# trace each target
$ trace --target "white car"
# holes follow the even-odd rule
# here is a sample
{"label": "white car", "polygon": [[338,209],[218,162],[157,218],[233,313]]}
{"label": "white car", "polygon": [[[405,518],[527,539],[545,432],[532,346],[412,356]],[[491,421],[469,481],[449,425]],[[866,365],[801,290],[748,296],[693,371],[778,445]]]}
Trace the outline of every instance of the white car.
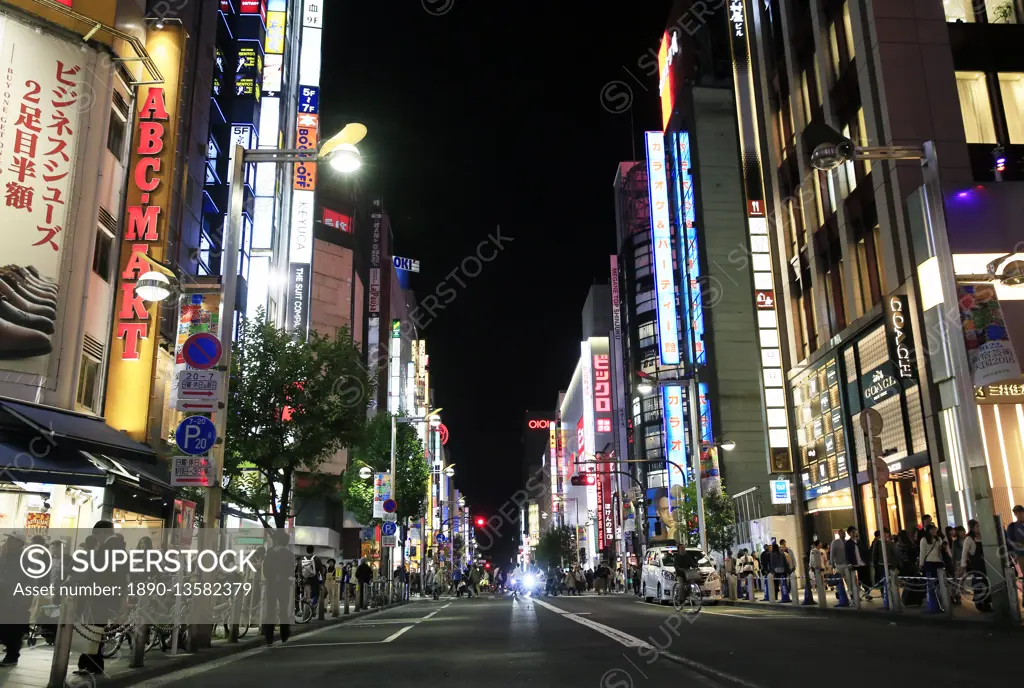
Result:
{"label": "white car", "polygon": [[[646,601],[670,602],[676,579],[674,564],[674,557],[679,548],[674,545],[651,547],[646,553],[641,574],[641,594]],[[711,560],[699,547],[688,547],[687,549],[697,561],[702,580],[701,586],[702,596],[705,601],[718,601],[722,599],[722,583]]]}

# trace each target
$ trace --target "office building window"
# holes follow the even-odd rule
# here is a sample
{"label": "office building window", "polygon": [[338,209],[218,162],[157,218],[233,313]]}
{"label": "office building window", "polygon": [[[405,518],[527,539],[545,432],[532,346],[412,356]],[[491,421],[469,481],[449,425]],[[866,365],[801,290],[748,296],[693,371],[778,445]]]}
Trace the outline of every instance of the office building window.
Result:
{"label": "office building window", "polygon": [[855,45],[849,5],[849,0],[843,4],[843,25],[848,55],[848,60],[852,61],[855,56]]}
{"label": "office building window", "polygon": [[123,163],[124,147],[127,124],[125,120],[116,109],[111,111],[107,139],[107,148],[119,162]]}
{"label": "office building window", "polygon": [[111,283],[112,248],[114,240],[113,236],[103,227],[98,227],[92,267],[94,273],[106,282]]}
{"label": "office building window", "polygon": [[956,72],[956,78],[967,143],[997,143],[992,111],[984,72]]}
{"label": "office building window", "polygon": [[824,274],[826,305],[830,335],[834,335],[844,329],[846,325],[843,292],[843,285],[841,276],[842,260],[831,266]]}
{"label": "office building window", "polygon": [[962,22],[973,23],[975,19],[972,5],[974,0],[944,0],[945,17],[947,22]]}
{"label": "office building window", "polygon": [[[997,23],[1008,24],[1017,23],[1013,6],[1013,0],[985,0],[984,5],[989,23]],[[961,0],[966,4],[968,0]]]}
{"label": "office building window", "polygon": [[1005,116],[1011,144],[1024,144],[1024,73],[1003,73],[998,75]]}
{"label": "office building window", "polygon": [[825,219],[823,201],[822,203],[821,183],[820,176],[829,173],[815,170],[813,173],[814,177],[811,181],[811,186],[813,187],[817,221],[814,229],[820,228],[824,223]]}
{"label": "office building window", "polygon": [[[857,113],[857,125],[858,133],[857,140],[861,146],[869,146],[864,108],[860,107]],[[871,160],[865,160],[861,162],[864,175],[870,174],[871,168]]]}
{"label": "office building window", "polygon": [[[845,194],[853,193],[857,186],[855,167],[856,163],[852,160],[844,162],[842,167],[846,183]],[[852,134],[848,125],[843,128],[843,136],[852,140]]]}
{"label": "office building window", "polygon": [[783,219],[787,226],[787,230],[786,234],[789,241],[789,260],[796,256],[806,241],[805,230],[798,216],[799,212],[796,208],[796,204],[792,198],[783,201]]}
{"label": "office building window", "polygon": [[859,290],[859,316],[867,311],[881,300],[881,291],[879,287],[879,277],[878,256],[876,252],[874,230],[869,235],[861,238],[856,244]]}
{"label": "office building window", "polygon": [[841,65],[836,25],[833,21],[829,28],[829,44],[831,61],[834,79],[838,81],[841,71]]}
{"label": "office building window", "polygon": [[77,405],[97,414],[97,406],[98,398],[100,362],[90,356],[82,354],[77,393]]}
{"label": "office building window", "polygon": [[801,88],[803,104],[804,118],[804,126],[812,120],[812,104],[809,87],[807,71],[804,69],[801,73]]}

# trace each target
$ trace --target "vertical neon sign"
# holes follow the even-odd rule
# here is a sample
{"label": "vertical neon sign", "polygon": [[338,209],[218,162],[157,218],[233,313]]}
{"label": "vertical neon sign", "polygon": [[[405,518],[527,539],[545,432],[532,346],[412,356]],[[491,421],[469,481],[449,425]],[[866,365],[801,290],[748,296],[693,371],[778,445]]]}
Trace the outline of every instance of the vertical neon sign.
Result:
{"label": "vertical neon sign", "polygon": [[662,386],[662,404],[665,411],[664,417],[666,444],[666,455],[668,462],[669,490],[672,495],[672,488],[677,485],[686,486],[688,482],[688,475],[682,469],[687,463],[683,406],[683,393],[682,386]]}
{"label": "vertical neon sign", "polygon": [[650,211],[652,231],[652,257],[655,267],[655,284],[658,308],[657,315],[661,364],[666,365],[679,365],[677,313],[669,209],[669,200],[664,143],[664,135],[660,132],[646,132],[646,139]]}
{"label": "vertical neon sign", "polygon": [[688,338],[688,345],[691,349],[692,362],[696,365],[706,365],[707,361],[704,339],[704,326],[703,299],[700,282],[699,247],[697,230],[695,224],[695,194],[693,182],[689,134],[684,131],[677,135],[677,156],[681,191],[677,185],[678,205],[682,219],[680,225],[683,234],[686,278],[689,288],[689,316],[687,320]]}

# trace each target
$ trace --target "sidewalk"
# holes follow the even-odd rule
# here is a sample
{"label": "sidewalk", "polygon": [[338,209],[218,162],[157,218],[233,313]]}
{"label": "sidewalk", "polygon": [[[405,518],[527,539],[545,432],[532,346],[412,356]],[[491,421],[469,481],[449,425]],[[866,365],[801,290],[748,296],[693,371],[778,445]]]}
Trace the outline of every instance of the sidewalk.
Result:
{"label": "sidewalk", "polygon": [[733,600],[723,599],[721,604],[740,607],[750,607],[755,606],[811,614],[822,614],[839,616],[856,615],[865,617],[884,618],[894,621],[929,623],[941,623],[994,624],[994,620],[991,614],[978,612],[970,599],[965,599],[958,605],[952,605],[952,614],[927,612],[927,604],[911,607],[900,606],[897,612],[883,609],[883,601],[879,590],[873,590],[871,601],[861,597],[859,609],[837,607],[837,601],[834,591],[826,591],[826,607],[819,606],[817,599],[817,591],[812,590],[814,603],[810,605],[803,605],[805,591],[801,587],[793,602],[785,603],[763,601],[764,595],[763,591],[755,591],[754,602],[743,599]]}
{"label": "sidewalk", "polygon": [[[178,670],[195,666],[261,646],[265,641],[256,628],[250,628],[248,634],[237,643],[230,643],[225,639],[213,641],[212,647],[197,653],[180,652],[174,656],[156,649],[146,653],[144,668],[129,668],[128,648],[122,649],[120,656],[105,661],[105,674],[95,678],[74,676],[73,672],[76,668],[77,656],[73,652],[69,662],[69,671],[64,684],[69,687],[102,686],[109,688],[134,685],[142,681]],[[0,688],[47,688],[53,655],[53,647],[40,640],[36,647],[24,647],[17,667],[0,669]],[[388,606],[381,609],[371,609],[331,618],[329,614],[324,621],[312,621],[306,624],[291,626],[292,637],[298,637],[317,629],[350,621],[392,607]]]}

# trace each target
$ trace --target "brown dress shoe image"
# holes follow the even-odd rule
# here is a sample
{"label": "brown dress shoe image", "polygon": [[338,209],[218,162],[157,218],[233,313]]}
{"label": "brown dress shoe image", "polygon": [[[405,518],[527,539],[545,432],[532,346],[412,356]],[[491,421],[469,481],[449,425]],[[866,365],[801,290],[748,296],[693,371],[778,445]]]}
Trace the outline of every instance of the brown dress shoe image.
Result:
{"label": "brown dress shoe image", "polygon": [[22,327],[0,319],[0,360],[11,360],[46,355],[52,352],[52,344],[49,336],[37,330]]}
{"label": "brown dress shoe image", "polygon": [[27,313],[17,308],[6,300],[0,299],[0,319],[5,320],[11,323],[19,326],[37,330],[46,334],[54,334],[54,322],[48,318],[38,315]]}
{"label": "brown dress shoe image", "polygon": [[56,308],[56,296],[48,294],[30,285],[14,271],[0,269],[0,279],[5,281],[25,298],[40,305]]}
{"label": "brown dress shoe image", "polygon": [[12,273],[7,273],[0,270],[0,281],[6,282],[11,288],[28,302],[35,305],[56,310],[56,304],[54,300],[40,296],[29,289]]}
{"label": "brown dress shoe image", "polygon": [[14,265],[7,265],[4,269],[13,271],[19,275],[25,282],[25,283],[55,299],[58,293],[58,286],[51,281],[37,278],[26,269],[22,267]]}
{"label": "brown dress shoe image", "polygon": [[56,313],[54,308],[44,306],[25,298],[4,280],[0,278],[0,298],[6,300],[19,309],[27,313],[42,316],[54,321],[56,318]]}

